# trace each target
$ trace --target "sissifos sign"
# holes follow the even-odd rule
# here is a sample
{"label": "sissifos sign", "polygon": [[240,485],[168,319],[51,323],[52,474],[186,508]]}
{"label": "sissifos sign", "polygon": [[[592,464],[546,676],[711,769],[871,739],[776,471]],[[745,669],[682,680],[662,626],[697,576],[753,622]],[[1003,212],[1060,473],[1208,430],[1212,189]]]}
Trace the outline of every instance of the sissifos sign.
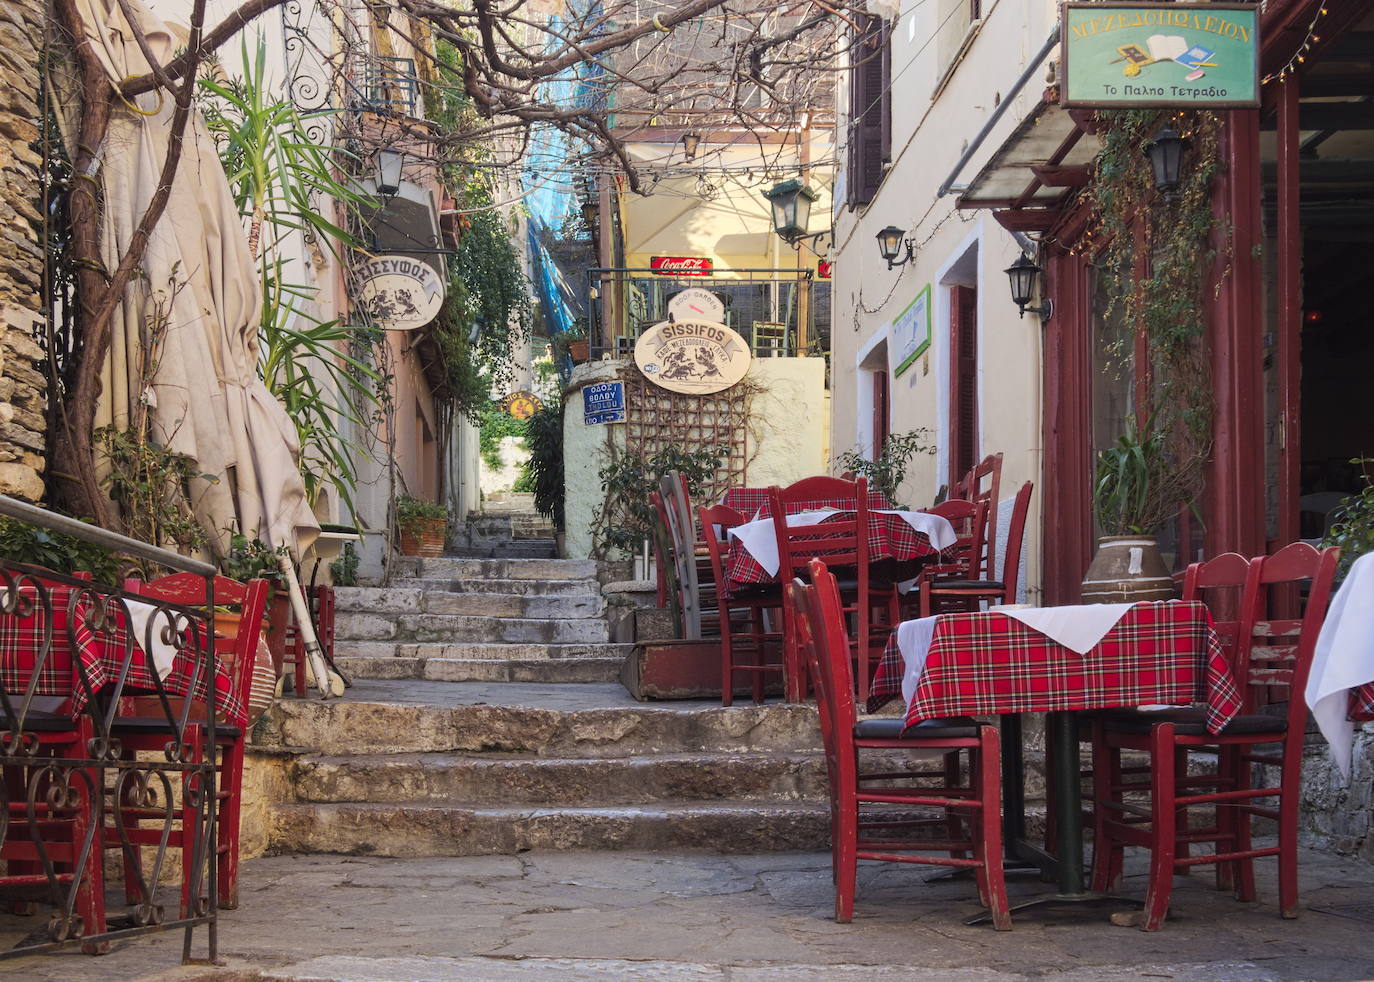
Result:
{"label": "sissifos sign", "polygon": [[742,337],[726,325],[704,321],[672,321],[654,324],[642,334],[636,343],[634,357],[639,368],[654,384],[671,391],[692,394],[710,394],[732,387],[745,376],[751,361],[750,349]]}
{"label": "sissifos sign", "polygon": [[1065,2],[1061,31],[1063,54],[1063,105],[1087,107],[1213,107],[1254,108],[1260,105],[1258,6],[1221,3],[1171,3]]}
{"label": "sissifos sign", "polygon": [[681,257],[653,256],[650,260],[650,269],[657,275],[696,276],[713,276],[713,262],[710,258],[702,257]]}
{"label": "sissifos sign", "polygon": [[427,263],[404,256],[378,256],[355,268],[359,303],[368,316],[377,326],[387,330],[413,330],[430,322],[441,309],[445,295],[444,283],[434,269]]}

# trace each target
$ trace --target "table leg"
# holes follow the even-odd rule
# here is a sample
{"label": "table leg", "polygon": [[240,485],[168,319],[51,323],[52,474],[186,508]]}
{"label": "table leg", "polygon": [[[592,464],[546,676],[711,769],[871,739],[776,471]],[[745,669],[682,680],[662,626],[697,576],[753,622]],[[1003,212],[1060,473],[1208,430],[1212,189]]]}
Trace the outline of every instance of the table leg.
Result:
{"label": "table leg", "polygon": [[1017,844],[1025,837],[1024,792],[1024,761],[1021,719],[1019,714],[1007,714],[999,717],[1002,761],[1002,810],[1003,832],[1006,856],[1010,859],[1016,858]]}
{"label": "table leg", "polygon": [[1047,734],[1057,776],[1055,799],[1057,815],[1058,880],[1061,897],[1068,898],[1084,894],[1083,873],[1083,842],[1079,747],[1075,714],[1070,712],[1054,712],[1047,715]]}

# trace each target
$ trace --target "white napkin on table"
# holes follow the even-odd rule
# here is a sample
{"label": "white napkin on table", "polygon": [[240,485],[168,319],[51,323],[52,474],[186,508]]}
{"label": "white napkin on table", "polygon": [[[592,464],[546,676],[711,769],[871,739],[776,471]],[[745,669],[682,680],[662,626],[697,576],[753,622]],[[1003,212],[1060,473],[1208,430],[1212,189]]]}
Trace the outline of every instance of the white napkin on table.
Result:
{"label": "white napkin on table", "polygon": [[915,531],[926,535],[932,546],[941,551],[954,545],[958,539],[951,523],[941,516],[927,513],[898,510],[875,509],[875,513],[898,515]]}
{"label": "white napkin on table", "polygon": [[921,673],[922,673],[939,615],[935,615],[902,622],[897,629],[897,643],[904,662],[904,668],[901,688],[904,705],[909,707],[914,697]]}
{"label": "white napkin on table", "polygon": [[[126,598],[124,602],[127,606],[130,619],[130,627],[135,644],[144,650],[151,659],[160,679],[165,680],[173,668],[176,651],[175,647],[163,639],[164,629],[175,622],[168,611],[154,605]],[[159,612],[161,622],[153,625],[150,638],[149,624]]]}
{"label": "white napkin on table", "polygon": [[1355,725],[1348,717],[1348,690],[1374,680],[1374,552],[1357,558],[1331,603],[1318,638],[1305,693],[1305,700],[1330,748],[1332,759],[1348,784],[1350,776]]}
{"label": "white napkin on table", "polygon": [[[772,517],[745,523],[729,530],[727,535],[739,540],[741,544],[770,576],[776,576],[780,563],[777,547],[777,541]],[[830,508],[815,511],[803,512],[787,516],[787,524],[790,528],[817,524],[824,518],[837,513],[837,509]]]}
{"label": "white napkin on table", "polygon": [[1000,608],[999,612],[1017,620],[1061,645],[1080,654],[1085,654],[1098,644],[1134,605],[1133,603],[1115,604],[1089,604],[1039,608]]}

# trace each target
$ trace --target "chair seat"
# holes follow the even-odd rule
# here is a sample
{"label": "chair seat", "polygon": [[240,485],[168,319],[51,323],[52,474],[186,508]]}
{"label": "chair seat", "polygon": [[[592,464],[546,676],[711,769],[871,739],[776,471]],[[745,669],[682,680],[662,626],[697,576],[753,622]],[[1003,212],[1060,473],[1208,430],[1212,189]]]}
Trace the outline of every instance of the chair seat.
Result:
{"label": "chair seat", "polygon": [[[1104,725],[1108,732],[1136,734],[1148,734],[1158,723],[1173,722],[1177,734],[1191,736],[1211,736],[1206,727],[1204,710],[1185,707],[1176,710],[1124,712],[1104,715]],[[1263,714],[1238,715],[1225,728],[1220,735],[1231,736],[1245,734],[1283,734],[1287,728],[1286,718]]]}
{"label": "chair seat", "polygon": [[[24,717],[23,730],[31,732],[64,732],[76,729],[76,724],[70,716],[32,710]],[[10,716],[4,712],[0,712],[0,729],[9,729],[14,725]]]}
{"label": "chair seat", "polygon": [[[168,733],[172,726],[165,718],[149,717],[117,717],[112,724],[112,733],[135,735]],[[216,738],[242,737],[242,731],[239,727],[225,723],[221,723],[216,726]]]}
{"label": "chair seat", "polygon": [[1005,588],[1003,583],[999,581],[983,580],[936,580],[929,583],[930,588],[936,591],[985,591],[1001,593]]}
{"label": "chair seat", "polygon": [[979,724],[970,717],[941,718],[925,720],[908,727],[903,717],[883,717],[860,720],[854,726],[854,736],[860,739],[900,739],[977,737]]}

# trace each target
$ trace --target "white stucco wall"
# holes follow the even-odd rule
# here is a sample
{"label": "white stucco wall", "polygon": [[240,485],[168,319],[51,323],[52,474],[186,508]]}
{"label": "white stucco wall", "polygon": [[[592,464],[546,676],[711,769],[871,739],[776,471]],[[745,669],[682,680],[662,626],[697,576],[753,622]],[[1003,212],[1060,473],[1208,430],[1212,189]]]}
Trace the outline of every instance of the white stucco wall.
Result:
{"label": "white stucco wall", "polygon": [[[833,214],[836,232],[832,344],[832,453],[853,449],[871,453],[872,371],[896,368],[897,352],[891,324],[928,284],[931,290],[931,343],[925,354],[891,383],[891,432],[900,433],[925,427],[938,452],[912,462],[900,499],[918,505],[929,503],[948,478],[950,288],[958,284],[977,288],[978,358],[978,456],[1003,452],[1002,498],[1010,498],[1025,480],[1035,481],[1026,549],[1031,603],[1038,597],[1040,576],[1041,324],[1033,315],[1020,320],[1003,271],[1020,251],[1013,238],[985,211],[958,211],[954,192],[941,199],[936,191],[1053,27],[1056,6],[1049,2],[1015,3],[984,3],[984,16],[957,63],[943,75],[935,45],[924,46],[936,27],[937,4],[917,5],[901,15],[893,31],[893,115],[892,164],[872,204],[852,211],[840,203]],[[1036,103],[1045,85],[1038,72],[1019,94],[956,183],[967,183]],[[886,224],[904,229],[916,248],[913,261],[890,271],[879,255],[875,235]],[[843,201],[844,176],[836,182],[836,199]]]}
{"label": "white stucco wall", "polygon": [[624,426],[619,424],[585,425],[583,418],[582,388],[586,385],[616,379],[623,362],[601,361],[576,366],[564,395],[564,458],[566,555],[571,558],[585,558],[590,555],[592,546],[590,527],[600,509],[602,498],[599,470],[604,465],[611,440],[624,446]]}

